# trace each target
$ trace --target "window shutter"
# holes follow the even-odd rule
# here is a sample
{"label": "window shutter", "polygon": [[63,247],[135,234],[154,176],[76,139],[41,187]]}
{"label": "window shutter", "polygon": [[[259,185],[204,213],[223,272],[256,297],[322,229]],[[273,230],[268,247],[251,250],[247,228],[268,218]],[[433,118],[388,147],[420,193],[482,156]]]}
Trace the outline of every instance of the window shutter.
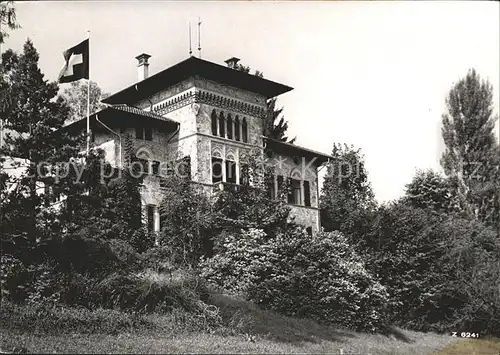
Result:
{"label": "window shutter", "polygon": [[310,193],[310,182],[306,180],[304,180],[303,184],[304,188],[304,192],[305,206],[311,206]]}

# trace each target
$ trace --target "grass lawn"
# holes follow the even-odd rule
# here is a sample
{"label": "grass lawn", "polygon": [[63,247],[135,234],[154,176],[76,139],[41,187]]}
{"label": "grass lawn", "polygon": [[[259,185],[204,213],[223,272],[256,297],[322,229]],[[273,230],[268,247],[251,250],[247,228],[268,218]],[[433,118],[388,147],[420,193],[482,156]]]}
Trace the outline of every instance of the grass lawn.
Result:
{"label": "grass lawn", "polygon": [[471,355],[500,355],[500,339],[489,339],[485,338],[483,339],[460,339],[450,344],[445,348],[435,355],[460,355],[464,354]]}
{"label": "grass lawn", "polygon": [[148,315],[132,322],[129,315],[116,311],[63,310],[44,313],[17,306],[2,307],[0,314],[0,351],[5,352],[24,350],[30,353],[212,353],[317,353],[340,354],[456,354],[452,352],[439,352],[442,348],[451,349],[457,344],[451,344],[457,338],[431,333],[421,333],[394,329],[391,336],[360,333],[322,325],[310,320],[286,317],[258,309],[253,304],[221,295],[212,295],[212,303],[220,308],[224,326],[211,333],[206,331],[196,330],[181,317],[174,318],[170,315]]}
{"label": "grass lawn", "polygon": [[[422,334],[410,332],[404,332],[412,340],[408,342],[378,335],[364,335],[353,333],[337,334],[333,331],[330,339],[319,337],[315,339],[291,341],[280,341],[264,336],[258,336],[254,342],[250,342],[243,336],[223,336],[198,333],[176,334],[143,334],[125,333],[117,335],[94,334],[90,335],[78,334],[63,334],[55,336],[38,335],[8,331],[2,331],[1,347],[8,350],[15,346],[25,348],[31,353],[179,353],[308,353],[351,354],[430,354],[443,347],[448,343],[450,339],[433,334]],[[438,353],[442,354],[456,354],[454,353]]]}

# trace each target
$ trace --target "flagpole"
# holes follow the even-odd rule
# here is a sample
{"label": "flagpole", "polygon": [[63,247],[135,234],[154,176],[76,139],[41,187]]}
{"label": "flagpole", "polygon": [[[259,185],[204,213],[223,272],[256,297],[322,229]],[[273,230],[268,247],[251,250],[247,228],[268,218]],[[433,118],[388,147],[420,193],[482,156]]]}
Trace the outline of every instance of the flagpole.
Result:
{"label": "flagpole", "polygon": [[[0,149],[3,145],[3,118],[0,117]],[[0,43],[0,67],[2,64],[2,56],[1,45],[1,41]],[[0,74],[3,74],[3,67],[0,72]],[[1,20],[0,22],[0,34],[1,32]]]}
{"label": "flagpole", "polygon": [[89,155],[90,145],[90,84],[91,78],[90,51],[90,30],[87,31],[88,45],[88,62],[89,72],[88,77],[87,94],[87,147],[86,152],[87,156]]}

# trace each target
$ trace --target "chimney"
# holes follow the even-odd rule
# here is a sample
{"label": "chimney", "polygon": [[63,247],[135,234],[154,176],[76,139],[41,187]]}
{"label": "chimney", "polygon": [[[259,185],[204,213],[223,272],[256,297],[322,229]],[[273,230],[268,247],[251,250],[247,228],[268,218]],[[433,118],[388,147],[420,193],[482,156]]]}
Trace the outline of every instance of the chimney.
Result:
{"label": "chimney", "polygon": [[148,69],[149,65],[148,60],[151,56],[145,53],[143,53],[134,58],[136,58],[138,62],[137,66],[138,68],[138,81],[142,81],[148,77]]}
{"label": "chimney", "polygon": [[236,69],[237,65],[237,64],[240,60],[239,58],[233,57],[231,58],[226,60],[225,62],[229,68],[234,69]]}

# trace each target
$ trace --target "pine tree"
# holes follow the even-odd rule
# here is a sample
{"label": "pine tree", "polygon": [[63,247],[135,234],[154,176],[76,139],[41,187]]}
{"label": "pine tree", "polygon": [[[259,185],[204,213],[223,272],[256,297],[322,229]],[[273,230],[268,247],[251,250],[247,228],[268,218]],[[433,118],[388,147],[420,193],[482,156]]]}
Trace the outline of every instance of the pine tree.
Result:
{"label": "pine tree", "polygon": [[364,213],[372,210],[376,206],[374,196],[365,166],[364,159],[359,149],[355,149],[351,146],[334,143],[332,153],[334,159],[328,166],[322,189],[320,198],[321,218],[322,227],[327,231],[337,230],[345,233],[348,235],[357,233],[357,229],[362,228],[359,223],[363,218]]}
{"label": "pine tree", "polygon": [[446,149],[441,158],[441,164],[446,174],[451,180],[459,198],[461,208],[471,217],[484,221],[490,225],[499,225],[500,215],[500,191],[499,187],[500,173],[499,147],[494,134],[494,126],[497,118],[493,116],[493,93],[491,84],[482,79],[473,68],[466,76],[453,86],[446,100],[447,110],[442,119],[442,134]]}
{"label": "pine tree", "polygon": [[57,83],[50,83],[46,80],[38,65],[39,55],[29,38],[23,47],[23,53],[19,55],[10,50],[3,54],[3,60],[5,72],[4,77],[8,87],[9,96],[16,98],[3,103],[4,127],[7,131],[5,138],[4,145],[0,151],[3,155],[16,158],[26,170],[22,177],[17,182],[21,189],[25,190],[25,207],[29,216],[25,222],[26,232],[32,241],[37,237],[36,216],[42,206],[43,200],[37,192],[37,188],[43,188],[41,182],[54,181],[48,178],[55,174],[62,163],[69,162],[70,158],[77,156],[77,144],[78,138],[62,132],[57,132],[62,126],[68,114],[69,109],[61,99],[56,99],[58,88]]}

